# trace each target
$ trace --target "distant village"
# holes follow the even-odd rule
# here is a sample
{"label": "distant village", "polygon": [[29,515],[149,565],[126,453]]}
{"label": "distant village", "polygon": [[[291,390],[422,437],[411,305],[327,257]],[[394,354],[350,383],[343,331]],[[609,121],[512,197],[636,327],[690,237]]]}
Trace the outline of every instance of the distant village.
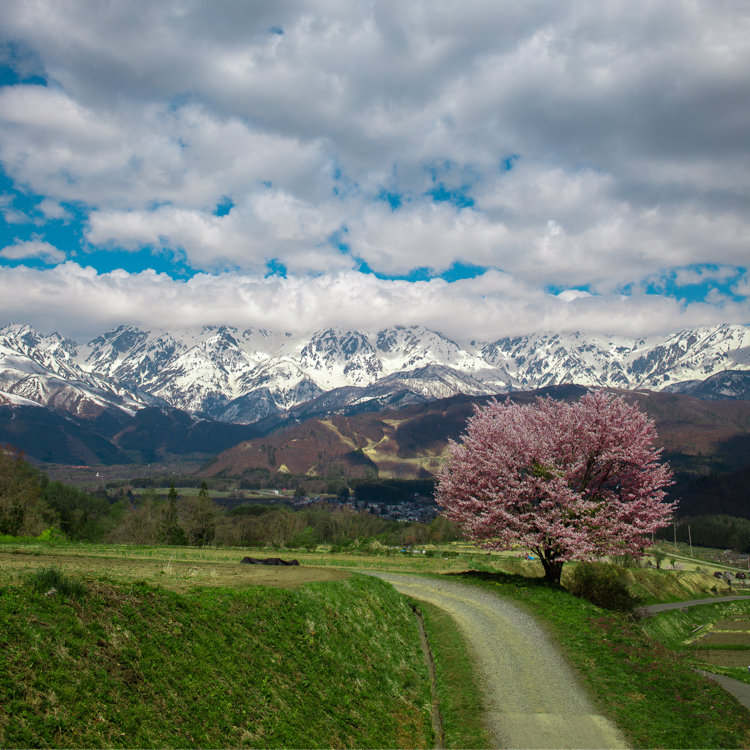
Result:
{"label": "distant village", "polygon": [[330,505],[336,505],[357,511],[370,513],[388,520],[428,523],[434,519],[438,513],[438,507],[432,498],[415,494],[398,502],[380,502],[372,500],[343,499],[326,496],[316,496],[291,499],[288,504],[298,510],[315,504],[324,502]]}

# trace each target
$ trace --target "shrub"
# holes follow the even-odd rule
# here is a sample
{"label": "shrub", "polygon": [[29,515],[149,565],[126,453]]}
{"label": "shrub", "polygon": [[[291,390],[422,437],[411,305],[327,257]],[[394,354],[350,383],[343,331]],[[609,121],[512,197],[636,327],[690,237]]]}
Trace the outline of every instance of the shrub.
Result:
{"label": "shrub", "polygon": [[46,594],[52,591],[62,596],[71,596],[80,600],[86,595],[86,587],[79,581],[75,581],[68,578],[58,569],[53,566],[50,567],[42,568],[29,576],[28,581],[30,586],[39,593]]}
{"label": "shrub", "polygon": [[373,555],[387,554],[387,547],[378,540],[372,537],[369,537],[355,540],[348,545],[351,551],[356,552]]}
{"label": "shrub", "polygon": [[601,562],[592,563],[580,563],[574,569],[568,583],[568,590],[575,595],[603,608],[623,612],[631,612],[641,601],[629,592],[628,585],[628,575],[624,568],[612,564]]}
{"label": "shrub", "polygon": [[37,538],[38,541],[49,546],[56,546],[67,543],[67,537],[63,532],[55,528],[50,527],[44,530]]}

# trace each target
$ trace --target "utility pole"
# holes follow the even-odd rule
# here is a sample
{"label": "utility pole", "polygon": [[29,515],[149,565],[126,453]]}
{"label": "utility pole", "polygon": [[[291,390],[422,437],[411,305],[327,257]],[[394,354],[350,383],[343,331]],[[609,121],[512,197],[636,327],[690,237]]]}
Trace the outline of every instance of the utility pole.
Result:
{"label": "utility pole", "polygon": [[690,555],[691,559],[693,556],[692,545],[691,532],[691,528],[688,524],[689,540],[690,551]]}
{"label": "utility pole", "polygon": [[678,552],[677,548],[676,529],[676,521],[673,522],[674,540],[674,544],[675,552]]}

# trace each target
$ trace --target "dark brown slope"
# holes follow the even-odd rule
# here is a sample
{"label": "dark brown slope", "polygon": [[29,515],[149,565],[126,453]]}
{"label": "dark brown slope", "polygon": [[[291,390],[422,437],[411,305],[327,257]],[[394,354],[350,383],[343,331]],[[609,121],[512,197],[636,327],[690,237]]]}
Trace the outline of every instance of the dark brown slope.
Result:
{"label": "dark brown slope", "polygon": [[[383,477],[420,478],[434,473],[439,466],[450,438],[457,439],[464,430],[466,419],[472,414],[474,405],[486,403],[488,399],[460,396],[396,411],[312,419],[265,437],[244,442],[220,454],[202,473],[208,476],[219,475],[239,476],[254,469],[323,476],[338,472],[348,476],[362,476],[376,473]],[[665,455],[672,463],[678,475],[677,490],[681,491],[696,479],[715,473],[729,473],[750,464],[750,401],[708,402],[679,394],[623,391],[624,397],[638,403],[655,420]],[[527,393],[515,393],[511,396],[515,402],[531,402],[540,395],[550,395],[557,398],[576,399],[584,392],[583,388],[568,386]]]}

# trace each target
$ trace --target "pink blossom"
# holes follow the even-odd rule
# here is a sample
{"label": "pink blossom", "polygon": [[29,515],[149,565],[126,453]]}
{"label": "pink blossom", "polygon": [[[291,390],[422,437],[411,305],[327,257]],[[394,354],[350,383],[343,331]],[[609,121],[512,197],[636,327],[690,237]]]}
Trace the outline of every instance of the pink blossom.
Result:
{"label": "pink blossom", "polygon": [[459,524],[470,537],[489,549],[507,549],[515,544],[537,553],[544,565],[546,577],[558,583],[563,562],[573,559],[588,560],[612,554],[641,554],[648,534],[669,524],[676,504],[664,502],[665,488],[671,484],[671,469],[661,461],[653,422],[637,407],[626,403],[623,398],[599,391],[586,394],[575,404],[539,398],[534,406],[492,402],[469,419],[461,444],[451,441],[448,460],[438,474],[437,500],[445,516]]}

